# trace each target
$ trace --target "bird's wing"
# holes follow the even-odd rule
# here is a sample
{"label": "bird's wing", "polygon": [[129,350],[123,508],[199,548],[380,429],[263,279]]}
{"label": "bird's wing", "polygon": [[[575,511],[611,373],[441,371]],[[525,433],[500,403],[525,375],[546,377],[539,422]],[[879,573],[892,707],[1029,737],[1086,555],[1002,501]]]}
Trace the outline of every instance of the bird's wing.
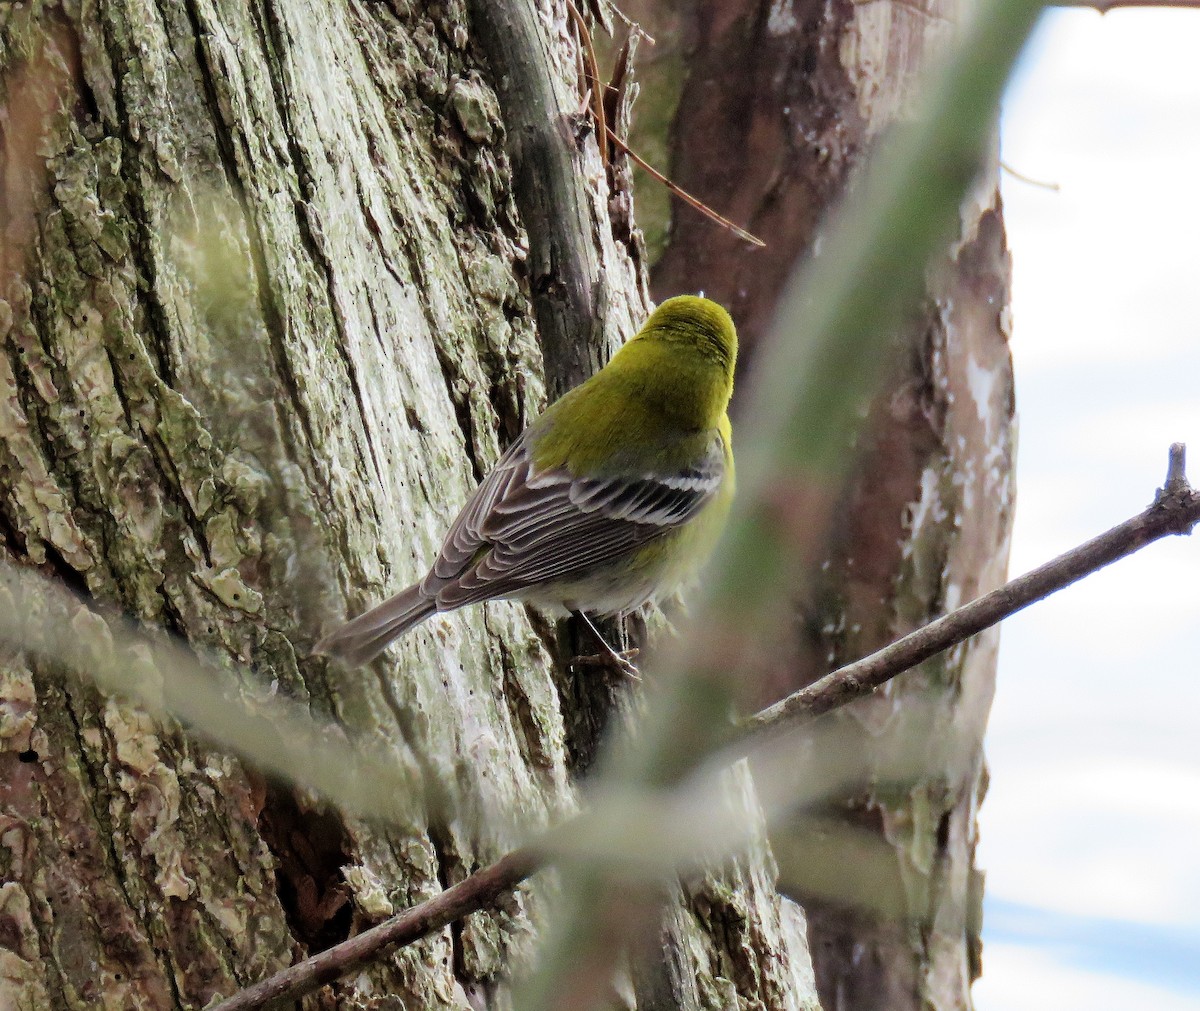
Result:
{"label": "bird's wing", "polygon": [[725,472],[725,450],[720,436],[714,433],[703,456],[690,466],[668,476],[634,472],[598,478],[576,478],[562,468],[537,472],[525,438],[511,447],[464,508],[446,536],[438,558],[422,586],[422,592],[436,598],[442,610],[511,594],[529,586],[552,581],[569,581],[617,559],[692,518],[716,494]]}

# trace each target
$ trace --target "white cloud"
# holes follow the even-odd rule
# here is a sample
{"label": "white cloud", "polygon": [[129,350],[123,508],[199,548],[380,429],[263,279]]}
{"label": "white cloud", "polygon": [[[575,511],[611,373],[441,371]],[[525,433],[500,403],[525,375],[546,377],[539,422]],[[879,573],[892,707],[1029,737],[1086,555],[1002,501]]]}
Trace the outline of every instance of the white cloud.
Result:
{"label": "white cloud", "polygon": [[1066,964],[1047,952],[1015,944],[986,944],[983,957],[983,976],[972,989],[976,1011],[1131,1011],[1145,1009],[1156,1011],[1198,1011],[1200,998],[1141,981],[1135,981],[1105,972],[1089,971]]}
{"label": "white cloud", "polygon": [[1002,149],[1006,162],[1026,175],[1060,184],[1060,192],[1047,192],[1005,177],[1006,214],[1016,250],[1014,269],[1014,353],[1029,367],[1085,361],[1125,362],[1163,356],[1200,338],[1197,316],[1179,311],[1195,283],[1200,224],[1200,131],[1190,127],[1200,119],[1200,77],[1194,73],[1195,46],[1200,42],[1200,15],[1193,11],[1116,11],[1102,18],[1090,11],[1059,12],[1050,18],[1028,64],[1006,98]]}
{"label": "white cloud", "polygon": [[1110,758],[1061,754],[1048,760],[1043,747],[1040,761],[1024,761],[1012,755],[994,782],[981,815],[981,860],[987,869],[988,892],[993,898],[1079,916],[1183,926],[1195,923],[1195,910],[1200,904],[1200,869],[1195,860],[1196,839],[1200,839],[1200,808],[1186,800],[1200,795],[1200,766],[1190,768],[1173,762],[1145,760],[1118,747]]}

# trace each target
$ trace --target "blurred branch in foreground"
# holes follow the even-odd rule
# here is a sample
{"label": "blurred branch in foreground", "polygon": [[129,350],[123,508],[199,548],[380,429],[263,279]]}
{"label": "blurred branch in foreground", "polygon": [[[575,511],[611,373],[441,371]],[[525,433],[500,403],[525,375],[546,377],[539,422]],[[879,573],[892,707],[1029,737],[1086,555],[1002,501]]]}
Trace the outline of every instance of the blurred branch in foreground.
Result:
{"label": "blurred branch in foreground", "polygon": [[[1167,480],[1148,509],[1095,538],[916,631],[880,651],[832,673],[745,721],[723,756],[733,762],[787,730],[810,724],[817,716],[872,693],[876,688],[937,652],[948,649],[993,624],[1166,536],[1188,534],[1200,520],[1200,492],[1190,486],[1184,472],[1184,446],[1172,445]],[[374,959],[391,946],[410,943],[470,913],[483,908],[549,863],[553,855],[570,855],[564,840],[586,838],[593,815],[583,815],[541,841],[514,851],[437,896],[341,944],[320,953],[242,991],[217,1006],[216,1011],[250,1011],[282,999],[296,999]],[[670,791],[642,806],[643,812],[658,809],[662,835],[671,832],[677,807]],[[769,816],[795,800],[771,794],[769,784],[758,787]]]}
{"label": "blurred branch in foreground", "polygon": [[[979,7],[923,87],[914,120],[892,130],[832,220],[819,249],[787,287],[773,331],[760,348],[744,388],[749,394],[737,437],[739,490],[725,538],[699,592],[689,631],[661,652],[650,673],[656,687],[634,738],[611,742],[592,787],[598,795],[672,788],[727,739],[729,712],[746,709],[744,701],[789,622],[797,574],[804,571],[802,532],[827,523],[866,401],[893,360],[896,329],[918,305],[931,258],[960,231],[962,202],[979,175],[993,138],[996,113],[1010,72],[1045,5],[1042,0],[990,0]],[[573,865],[564,875],[560,910],[546,931],[535,971],[513,998],[522,1011],[582,1010],[603,1005],[628,939],[651,933],[660,921],[661,890],[638,888],[610,867]],[[631,853],[646,848],[633,834],[626,842]]]}
{"label": "blurred branch in foreground", "polygon": [[24,568],[0,563],[0,642],[27,650],[94,682],[101,691],[135,702],[157,719],[174,718],[189,732],[242,757],[262,772],[285,778],[354,817],[405,825],[420,817],[427,799],[409,760],[400,748],[386,748],[348,735],[346,729],[330,720],[320,720],[304,702],[283,696],[276,684],[265,684],[248,672],[231,669],[227,657],[196,655],[199,648],[161,635],[151,638],[136,623],[112,611],[101,612],[63,586]]}

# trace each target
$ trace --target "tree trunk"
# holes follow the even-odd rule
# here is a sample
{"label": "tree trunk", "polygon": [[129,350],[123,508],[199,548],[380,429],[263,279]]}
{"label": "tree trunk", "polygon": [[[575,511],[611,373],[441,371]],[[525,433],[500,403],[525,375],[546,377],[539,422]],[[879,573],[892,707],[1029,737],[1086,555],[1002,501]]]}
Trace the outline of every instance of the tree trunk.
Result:
{"label": "tree trunk", "polygon": [[[663,249],[652,269],[654,295],[698,289],[732,307],[748,357],[770,322],[784,281],[819,241],[821,221],[860,168],[874,138],[910,109],[919,70],[949,40],[967,5],[949,0],[929,4],[724,0],[682,2],[633,8],[657,40],[644,75],[653,109],[639,120],[652,136],[634,136],[633,147],[654,151],[656,125],[671,121],[669,174],[677,183],[768,242],[758,251],[673,200],[667,227],[648,209],[649,247]],[[798,605],[793,654],[780,658],[764,702],[772,701],[1000,583],[1005,579],[1013,501],[1014,413],[1007,316],[1009,267],[993,160],[963,208],[960,237],[930,272],[924,309],[898,336],[904,355],[872,406],[832,530],[812,532],[817,567],[803,579],[810,592]],[[974,866],[975,816],[985,785],[981,741],[993,690],[997,637],[992,630],[840,715],[843,792],[772,834],[787,891],[801,900],[809,919],[809,935],[824,1011],[969,1008],[969,982],[978,975],[982,877]]]}
{"label": "tree trunk", "polygon": [[[568,741],[601,724],[608,697],[556,669],[553,626],[507,603],[431,620],[370,668],[347,672],[308,655],[321,632],[422,575],[458,505],[542,403],[544,383],[559,391],[599,364],[645,309],[637,265],[609,222],[605,177],[574,94],[575,53],[564,8],[517,2],[462,7],[359,0],[91,4],[70,1],[7,7],[0,22],[4,237],[0,297],[0,545],[7,561],[43,570],[91,599],[239,661],[260,682],[379,742],[454,809],[495,816],[476,825],[435,812],[415,825],[360,823],[66,676],[52,659],[5,645],[0,661],[0,1005],[22,1008],[196,1008],[439,891],[510,847],[512,819],[535,828],[576,806]],[[641,1008],[802,1007],[812,1001],[801,918],[774,890],[774,863],[764,840],[687,892],[666,918],[660,964],[637,972]],[[506,978],[528,964],[544,890],[533,885],[496,910],[473,916],[307,999],[307,1007],[508,1008]],[[540,80],[537,109],[521,108],[523,81]],[[746,780],[730,797],[758,818]],[[548,198],[544,187],[546,159],[558,160]]]}

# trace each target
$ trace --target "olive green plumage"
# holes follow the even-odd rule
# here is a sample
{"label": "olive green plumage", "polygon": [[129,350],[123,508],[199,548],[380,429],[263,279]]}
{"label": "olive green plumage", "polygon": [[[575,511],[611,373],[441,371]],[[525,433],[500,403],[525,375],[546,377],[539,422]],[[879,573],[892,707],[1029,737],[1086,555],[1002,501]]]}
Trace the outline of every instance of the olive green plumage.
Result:
{"label": "olive green plumage", "polygon": [[471,497],[448,532],[432,568],[424,579],[326,636],[315,650],[355,665],[369,661],[398,636],[433,614],[493,598],[521,599],[546,607],[605,614],[624,613],[673,590],[708,557],[725,522],[735,485],[728,409],[738,342],[732,321],[724,308],[702,297],[681,296],[665,301],[601,371],[552,405],[525,430]]}

